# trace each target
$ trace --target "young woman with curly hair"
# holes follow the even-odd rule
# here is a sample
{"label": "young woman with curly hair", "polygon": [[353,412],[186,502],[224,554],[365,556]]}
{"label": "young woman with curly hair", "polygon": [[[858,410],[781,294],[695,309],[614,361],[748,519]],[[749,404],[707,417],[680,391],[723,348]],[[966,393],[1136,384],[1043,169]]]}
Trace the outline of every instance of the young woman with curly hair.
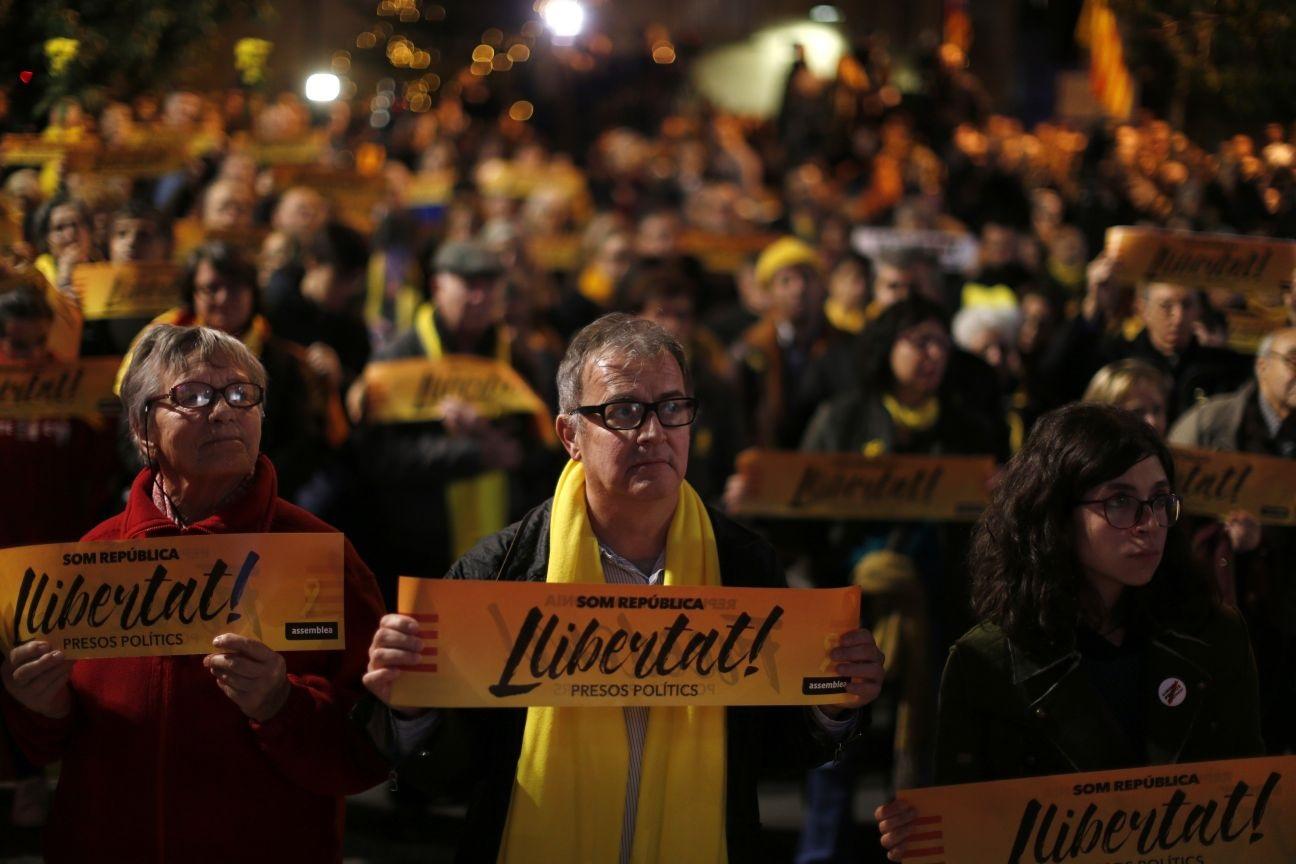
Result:
{"label": "young woman with curly hair", "polygon": [[[1022,449],[1009,463],[976,530],[970,557],[973,603],[980,622],[954,644],[941,683],[934,779],[947,784],[1261,755],[1256,674],[1246,630],[1236,611],[1218,604],[1207,580],[1190,566],[1183,537],[1175,527],[1180,514],[1172,457],[1156,431],[1134,414],[1107,405],[1076,404],[1042,417]],[[882,840],[892,860],[900,859],[915,811],[901,800],[878,809]]]}

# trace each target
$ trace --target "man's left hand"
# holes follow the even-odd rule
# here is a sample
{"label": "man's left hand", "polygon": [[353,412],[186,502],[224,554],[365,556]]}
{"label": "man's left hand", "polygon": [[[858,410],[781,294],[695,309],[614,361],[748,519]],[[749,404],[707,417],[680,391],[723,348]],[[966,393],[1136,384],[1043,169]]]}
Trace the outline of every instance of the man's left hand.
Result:
{"label": "man's left hand", "polygon": [[846,689],[847,699],[841,703],[819,706],[828,716],[836,718],[870,703],[879,695],[882,686],[884,655],[876,644],[870,631],[862,628],[844,633],[828,656],[836,663],[835,669],[837,674],[851,679]]}
{"label": "man's left hand", "polygon": [[251,719],[258,722],[266,722],[275,716],[287,701],[292,689],[286,674],[286,665],[284,657],[258,640],[233,634],[221,634],[212,641],[218,652],[204,657],[204,664],[215,678],[220,689]]}

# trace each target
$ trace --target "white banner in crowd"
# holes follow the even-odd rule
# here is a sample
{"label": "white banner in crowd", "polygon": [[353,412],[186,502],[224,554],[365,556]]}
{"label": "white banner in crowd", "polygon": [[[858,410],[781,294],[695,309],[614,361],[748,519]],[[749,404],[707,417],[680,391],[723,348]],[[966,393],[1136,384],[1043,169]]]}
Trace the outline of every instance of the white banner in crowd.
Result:
{"label": "white banner in crowd", "polygon": [[979,259],[979,243],[974,235],[932,230],[906,230],[890,228],[858,227],[852,233],[852,246],[857,253],[870,258],[884,251],[895,250],[916,250],[930,252],[938,258],[941,268],[947,272],[971,273],[975,269]]}

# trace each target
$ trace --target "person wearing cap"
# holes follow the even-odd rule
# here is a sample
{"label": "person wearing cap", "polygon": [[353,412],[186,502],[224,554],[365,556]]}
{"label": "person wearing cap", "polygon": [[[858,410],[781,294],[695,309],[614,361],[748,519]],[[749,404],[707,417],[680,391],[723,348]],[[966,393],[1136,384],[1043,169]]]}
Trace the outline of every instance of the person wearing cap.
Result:
{"label": "person wearing cap", "polygon": [[795,237],[786,236],[770,244],[758,257],[754,276],[768,300],[762,318],[745,332],[734,349],[742,380],[749,443],[756,446],[795,449],[819,400],[831,394],[811,381],[819,376],[813,373],[820,357],[850,343],[850,335],[831,326],[824,313],[825,290],[823,269],[817,250]]}
{"label": "person wearing cap", "polygon": [[[531,415],[515,415],[489,420],[464,401],[446,398],[441,421],[388,424],[368,422],[363,396],[350,400],[359,425],[355,435],[361,481],[360,543],[386,591],[392,592],[396,575],[439,577],[480,538],[500,530],[544,497],[560,467],[550,448],[538,446],[544,436]],[[516,334],[504,322],[504,265],[497,253],[474,241],[444,242],[430,262],[429,300],[416,311],[413,326],[376,354],[373,362],[412,358],[442,359],[458,355],[480,356],[510,365],[536,391],[538,371],[528,368],[529,353],[515,349]]]}

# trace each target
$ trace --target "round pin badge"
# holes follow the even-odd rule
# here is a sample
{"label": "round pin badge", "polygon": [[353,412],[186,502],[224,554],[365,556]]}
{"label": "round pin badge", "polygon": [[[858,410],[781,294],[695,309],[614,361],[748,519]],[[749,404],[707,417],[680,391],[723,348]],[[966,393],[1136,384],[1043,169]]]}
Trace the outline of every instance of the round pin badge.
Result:
{"label": "round pin badge", "polygon": [[1174,677],[1163,680],[1158,688],[1158,697],[1163,704],[1169,707],[1176,707],[1184,702],[1187,694],[1187,687],[1181,679]]}

